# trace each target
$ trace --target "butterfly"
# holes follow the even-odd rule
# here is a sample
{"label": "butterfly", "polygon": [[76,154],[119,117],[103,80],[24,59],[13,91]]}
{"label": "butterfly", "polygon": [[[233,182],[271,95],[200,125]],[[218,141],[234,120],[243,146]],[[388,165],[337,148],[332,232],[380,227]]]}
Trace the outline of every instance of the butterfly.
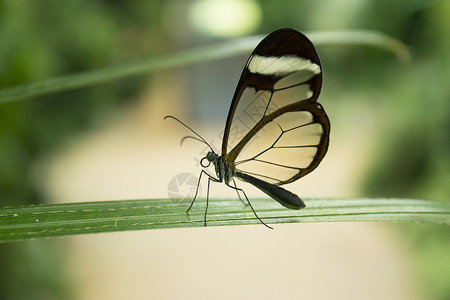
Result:
{"label": "butterfly", "polygon": [[182,141],[189,138],[199,141],[209,146],[210,150],[200,163],[206,169],[211,163],[215,169],[216,177],[209,174],[203,169],[200,174],[196,193],[187,211],[191,209],[197,196],[199,185],[202,175],[208,176],[208,188],[204,223],[206,227],[210,182],[223,182],[236,191],[241,200],[240,193],[245,196],[246,202],[258,220],[267,227],[271,228],[259,218],[244,191],[236,185],[234,177],[253,185],[288,209],[300,209],[305,207],[305,203],[295,194],[280,186],[293,182],[309,173],[317,167],[325,155],[329,146],[330,123],[322,105],[317,102],[322,83],[322,67],[317,53],[311,41],[303,34],[293,29],[285,28],[272,32],[259,43],[247,61],[234,94],[226,121],[222,144],[222,152],[219,156],[202,137],[180,120],[172,116],[164,117],[174,119],[190,130],[196,136],[185,136]]}

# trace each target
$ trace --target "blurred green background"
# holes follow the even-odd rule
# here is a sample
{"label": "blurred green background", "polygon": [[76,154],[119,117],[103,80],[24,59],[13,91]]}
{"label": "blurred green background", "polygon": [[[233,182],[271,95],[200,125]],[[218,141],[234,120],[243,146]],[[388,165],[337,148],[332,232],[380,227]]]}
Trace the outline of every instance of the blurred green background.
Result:
{"label": "blurred green background", "polygon": [[[224,1],[102,1],[2,0],[0,4],[0,89],[67,74],[158,56],[199,45],[250,34],[265,34],[282,27],[292,27],[305,31],[352,29],[373,29],[394,37],[411,46],[412,60],[403,64],[383,50],[366,47],[335,46],[318,48],[324,68],[323,98],[334,128],[343,131],[359,126],[353,121],[364,120],[373,124],[375,134],[365,175],[359,180],[359,194],[366,197],[412,197],[448,201],[450,194],[450,51],[450,1],[407,0],[397,1],[380,0],[346,1],[227,1],[236,5],[230,18],[210,18],[211,10],[220,10],[225,14]],[[75,137],[99,125],[105,117],[132,105],[150,79],[140,76],[91,87],[0,105],[0,206],[6,206],[46,202],[36,177],[40,175],[37,159],[59,152]],[[61,239],[0,245],[0,299],[72,299],[76,293],[66,272],[64,247],[60,247]],[[427,299],[450,299],[449,231],[447,227],[402,224],[401,228],[417,263],[414,268],[420,279],[421,290]],[[222,118],[230,103],[209,104],[194,96],[196,102],[189,114],[195,118]],[[224,74],[231,89],[237,81],[238,74]],[[368,136],[354,136],[355,141],[366,140]],[[231,95],[228,91],[217,98],[226,99]],[[207,94],[212,95],[216,90],[212,88]]]}

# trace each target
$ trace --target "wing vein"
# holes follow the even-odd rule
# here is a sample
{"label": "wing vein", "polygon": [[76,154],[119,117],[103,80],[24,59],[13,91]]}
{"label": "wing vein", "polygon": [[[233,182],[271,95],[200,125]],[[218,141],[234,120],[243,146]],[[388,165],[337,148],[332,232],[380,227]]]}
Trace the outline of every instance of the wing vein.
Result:
{"label": "wing vein", "polygon": [[279,149],[294,148],[316,148],[319,146],[317,145],[298,145],[296,146],[275,146],[271,148],[275,149]]}
{"label": "wing vein", "polygon": [[255,159],[252,161],[256,161],[258,162],[270,164],[276,166],[292,169],[299,170],[303,169],[301,168],[292,166],[284,165],[272,162],[259,159]]}
{"label": "wing vein", "polygon": [[239,172],[244,173],[248,175],[258,176],[261,177],[276,181],[280,182],[284,181],[283,180],[273,177],[269,176],[256,173],[247,171],[239,170]]}
{"label": "wing vein", "polygon": [[260,120],[259,122],[265,117],[268,109],[271,103],[273,96],[274,93],[272,91],[271,94],[267,104],[264,111],[263,115],[262,115]]}
{"label": "wing vein", "polygon": [[288,132],[299,128],[307,126],[313,124],[317,123],[313,121],[303,124],[297,126],[286,130],[284,130],[284,132]]}
{"label": "wing vein", "polygon": [[274,89],[273,90],[274,92],[286,90],[292,88],[305,84],[308,80],[304,81],[303,81],[299,83],[298,83],[288,86],[282,88]]}
{"label": "wing vein", "polygon": [[[251,158],[250,158],[245,161],[249,161],[255,159],[259,156],[260,156],[271,149],[274,148],[275,145],[279,140],[283,134],[285,132],[277,122],[272,121],[270,122],[274,122],[278,126],[281,131],[281,133],[278,137],[272,144],[271,146],[266,149],[255,155]],[[238,163],[237,161],[236,164]]]}

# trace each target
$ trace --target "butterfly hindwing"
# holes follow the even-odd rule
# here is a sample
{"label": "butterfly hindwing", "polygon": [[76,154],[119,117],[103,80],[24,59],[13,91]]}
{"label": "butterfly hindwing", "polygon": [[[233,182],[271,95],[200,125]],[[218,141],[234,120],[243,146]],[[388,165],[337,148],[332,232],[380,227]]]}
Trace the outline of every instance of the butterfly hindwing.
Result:
{"label": "butterfly hindwing", "polygon": [[263,118],[261,128],[256,127],[249,133],[251,137],[236,158],[235,163],[235,169],[276,185],[292,182],[305,175],[315,168],[326,153],[328,142],[328,134],[330,127],[327,117],[320,103],[307,101],[295,103],[287,107],[287,111],[282,112],[277,111]]}

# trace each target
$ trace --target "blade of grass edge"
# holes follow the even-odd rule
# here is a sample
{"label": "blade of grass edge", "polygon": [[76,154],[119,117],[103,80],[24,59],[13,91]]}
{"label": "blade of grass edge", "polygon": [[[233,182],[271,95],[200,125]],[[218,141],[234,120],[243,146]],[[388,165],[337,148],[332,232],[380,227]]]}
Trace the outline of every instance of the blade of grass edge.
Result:
{"label": "blade of grass edge", "polygon": [[[78,234],[166,228],[203,227],[205,200],[198,200],[189,214],[185,213],[187,205],[184,201],[179,204],[170,199],[147,199],[145,200],[127,200],[92,202],[36,205],[0,208],[0,243],[30,239]],[[252,202],[259,216],[268,224],[287,223],[322,222],[400,222],[442,224],[450,225],[450,204],[440,201],[410,199],[306,199],[307,207],[301,210],[289,210],[282,207],[276,202],[271,199],[254,199]],[[244,206],[237,200],[212,200],[208,214],[208,226],[219,226],[253,224],[259,223],[249,208]]]}
{"label": "blade of grass edge", "polygon": [[[5,103],[57,92],[95,85],[131,76],[135,76],[143,74],[147,74],[172,68],[186,66],[192,64],[225,58],[241,54],[249,53],[263,37],[261,36],[250,36],[220,43],[213,45],[195,48],[177,53],[117,66],[108,67],[91,71],[87,71],[75,74],[69,74],[39,82],[20,85],[0,90],[0,103]],[[309,37],[317,46],[322,45],[367,45],[381,48],[392,52],[401,60],[409,60],[410,54],[407,46],[397,39],[375,31],[359,30],[352,30],[350,31],[334,31],[307,33]]]}

